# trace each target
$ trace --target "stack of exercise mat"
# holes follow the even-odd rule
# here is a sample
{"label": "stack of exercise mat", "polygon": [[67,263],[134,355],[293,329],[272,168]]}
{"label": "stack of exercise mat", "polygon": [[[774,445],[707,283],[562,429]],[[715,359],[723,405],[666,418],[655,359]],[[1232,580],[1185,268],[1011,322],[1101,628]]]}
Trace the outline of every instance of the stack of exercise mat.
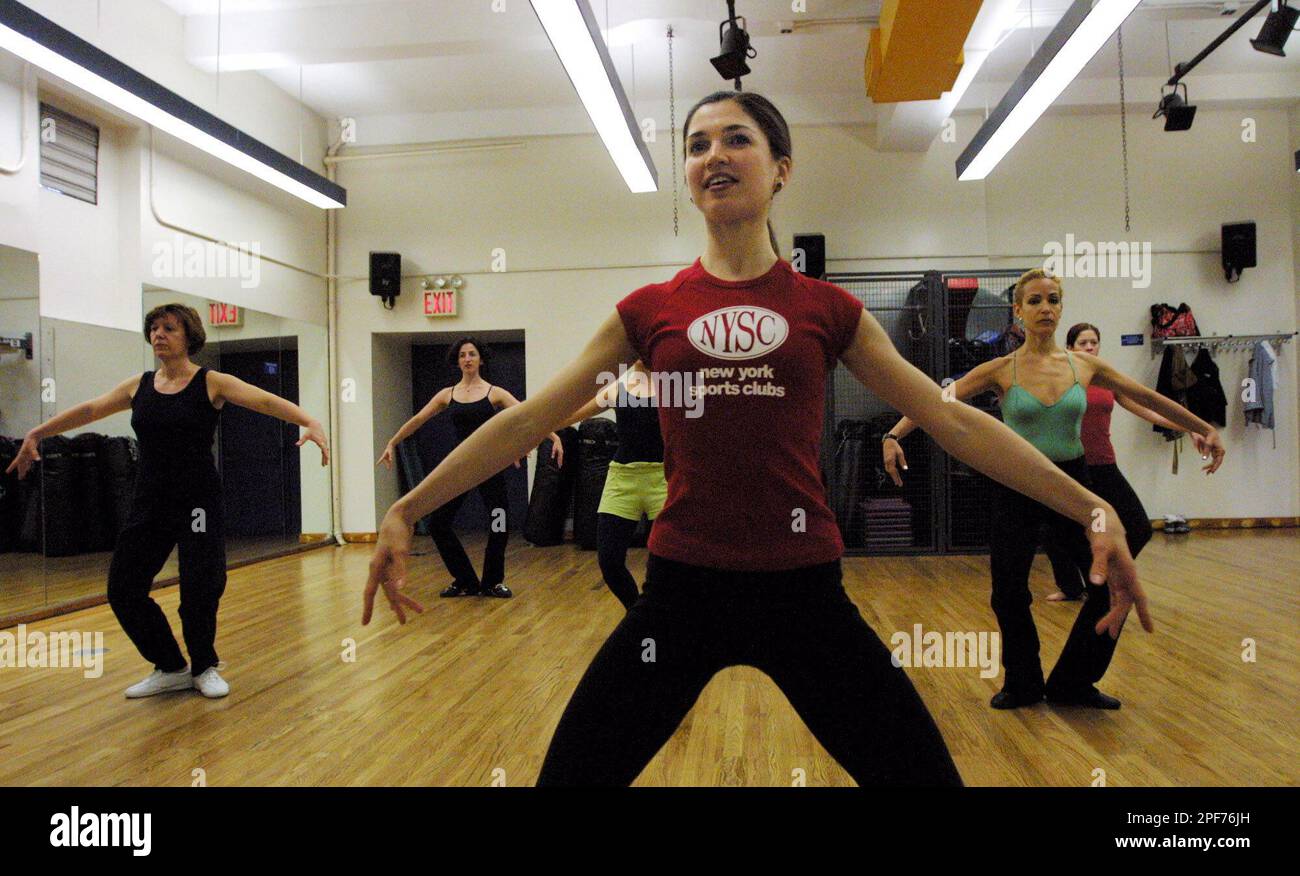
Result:
{"label": "stack of exercise mat", "polygon": [[43,439],[38,450],[42,460],[33,465],[26,478],[20,481],[16,473],[2,474],[21,448],[21,439],[0,437],[0,552],[35,552],[51,558],[112,550],[118,534],[127,521],[138,464],[138,448],[134,438],[85,433],[72,437],[59,436]]}
{"label": "stack of exercise mat", "polygon": [[[597,546],[597,514],[610,463],[618,451],[619,441],[615,422],[609,418],[595,417],[583,421],[577,429],[567,428],[559,432],[565,453],[563,467],[557,467],[551,457],[551,443],[548,439],[540,448],[524,531],[525,539],[537,547],[563,544],[567,519],[572,509],[574,540],[582,550],[594,550]],[[644,546],[647,528],[644,524],[632,546]]]}
{"label": "stack of exercise mat", "polygon": [[868,550],[887,550],[913,546],[912,521],[912,506],[901,496],[871,498],[861,505],[865,523],[866,541],[865,545]]}

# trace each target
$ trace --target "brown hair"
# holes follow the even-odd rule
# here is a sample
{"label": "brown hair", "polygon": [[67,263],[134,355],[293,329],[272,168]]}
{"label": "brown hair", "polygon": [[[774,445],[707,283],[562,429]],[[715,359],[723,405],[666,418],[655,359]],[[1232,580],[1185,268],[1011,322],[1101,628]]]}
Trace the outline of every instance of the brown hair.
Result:
{"label": "brown hair", "polygon": [[1014,301],[1017,305],[1022,303],[1025,292],[1025,288],[1029,283],[1039,279],[1046,279],[1054,282],[1062,296],[1064,295],[1063,285],[1059,277],[1040,268],[1036,268],[1027,271],[1020,276],[1014,287]]}
{"label": "brown hair", "polygon": [[206,342],[206,333],[199,315],[195,309],[186,305],[177,303],[169,303],[152,308],[145,317],[143,331],[146,341],[150,341],[151,329],[156,321],[166,316],[173,316],[179,321],[184,329],[187,341],[187,353],[192,356],[201,350]]}
{"label": "brown hair", "polygon": [[1073,325],[1067,332],[1067,348],[1072,348],[1075,344],[1080,334],[1085,331],[1091,331],[1095,333],[1097,337],[1098,343],[1100,343],[1101,334],[1099,329],[1095,325],[1084,322]]}
{"label": "brown hair", "polygon": [[[688,112],[682,131],[684,160],[687,154],[687,136],[693,116],[703,106],[730,100],[738,104],[753,120],[767,138],[774,161],[792,157],[792,145],[789,126],[781,113],[770,100],[755,92],[717,91],[703,98]],[[782,253],[770,218],[767,223],[771,245],[776,255],[780,257]]]}

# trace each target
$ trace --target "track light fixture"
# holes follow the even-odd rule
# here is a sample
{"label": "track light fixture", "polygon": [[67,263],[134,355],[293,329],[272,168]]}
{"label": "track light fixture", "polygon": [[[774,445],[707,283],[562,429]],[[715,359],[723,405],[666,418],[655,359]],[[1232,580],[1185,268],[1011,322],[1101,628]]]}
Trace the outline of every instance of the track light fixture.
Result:
{"label": "track light fixture", "polygon": [[1258,51],[1279,56],[1285,57],[1284,47],[1291,34],[1295,29],[1297,21],[1300,17],[1300,8],[1291,6],[1284,0],[1277,8],[1270,12],[1257,38],[1251,40],[1252,46]]}
{"label": "track light fixture", "polygon": [[751,46],[746,22],[743,17],[738,18],[735,13],[735,0],[728,0],[729,19],[719,24],[719,36],[722,53],[710,60],[723,79],[734,80],[736,91],[742,90],[741,78],[752,72],[747,63],[747,59],[756,57],[756,52]]}
{"label": "track light fixture", "polygon": [[[1184,131],[1190,129],[1193,123],[1197,107],[1188,103],[1186,85],[1180,83],[1171,87],[1171,90],[1163,94],[1157,110],[1152,119],[1165,117],[1165,131]],[[1178,93],[1181,87],[1182,93]]]}
{"label": "track light fixture", "polygon": [[1177,95],[1177,88],[1183,77],[1256,15],[1272,4],[1274,8],[1268,16],[1258,37],[1250,41],[1256,50],[1284,57],[1283,48],[1300,15],[1300,9],[1290,6],[1287,0],[1258,0],[1247,11],[1190,61],[1175,65],[1174,74],[1164,86],[1174,90],[1163,94],[1154,118],[1165,116],[1165,131],[1186,130],[1191,127],[1196,108],[1187,104],[1185,85],[1183,95]]}

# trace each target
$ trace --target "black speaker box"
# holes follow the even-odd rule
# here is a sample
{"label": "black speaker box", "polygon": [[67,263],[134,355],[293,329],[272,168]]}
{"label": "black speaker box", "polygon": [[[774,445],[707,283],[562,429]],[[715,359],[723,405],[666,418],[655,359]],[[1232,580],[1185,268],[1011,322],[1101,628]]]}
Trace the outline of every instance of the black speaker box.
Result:
{"label": "black speaker box", "polygon": [[1243,269],[1256,266],[1256,222],[1246,222],[1244,223],[1226,224],[1222,225],[1222,261],[1226,277],[1231,281],[1239,279]]}
{"label": "black speaker box", "polygon": [[[825,237],[821,234],[806,234],[804,235],[795,235],[793,259],[797,259],[801,250],[803,254],[803,267],[801,271],[804,275],[822,280],[825,276]],[[794,266],[799,267],[796,260]]]}
{"label": "black speaker box", "polygon": [[383,252],[370,252],[370,293],[377,296],[394,297],[400,295],[401,257],[399,253]]}

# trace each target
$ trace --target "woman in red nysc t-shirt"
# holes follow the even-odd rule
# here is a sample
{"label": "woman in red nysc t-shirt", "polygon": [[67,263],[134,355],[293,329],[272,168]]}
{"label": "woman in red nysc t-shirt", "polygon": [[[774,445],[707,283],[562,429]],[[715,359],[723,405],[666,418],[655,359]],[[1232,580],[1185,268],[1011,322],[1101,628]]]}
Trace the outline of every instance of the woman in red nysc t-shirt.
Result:
{"label": "woman in red nysc t-shirt", "polygon": [[[825,378],[840,360],[867,388],[923,426],[947,451],[992,477],[1086,525],[1101,501],[998,421],[966,405],[945,403],[936,384],[902,358],[859,300],[834,285],[798,275],[781,257],[767,216],[774,199],[789,183],[793,166],[789,129],[776,107],[755,93],[720,92],[705,98],[688,114],[684,128],[685,178],[708,227],[707,248],[694,264],[667,282],[645,286],[623,299],[578,357],[535,396],[493,418],[456,449],[420,485],[392,506],[381,526],[366,588],[363,621],[368,622],[380,587],[400,620],[421,606],[402,591],[413,523],[518,458],[590,400],[598,378],[640,358],[655,375],[669,496],[651,534],[644,592],[594,657],[561,718],[541,770],[541,785],[627,785],[670,737],[712,676],[728,666],[751,665],[770,675],[823,746],[859,784],[959,785],[961,781],[937,726],[904,673],[846,595],[841,583],[842,542],[818,472]],[[1088,533],[1098,562],[1115,594],[1107,623],[1120,624],[1135,600],[1145,610],[1127,548],[1104,533]]]}

